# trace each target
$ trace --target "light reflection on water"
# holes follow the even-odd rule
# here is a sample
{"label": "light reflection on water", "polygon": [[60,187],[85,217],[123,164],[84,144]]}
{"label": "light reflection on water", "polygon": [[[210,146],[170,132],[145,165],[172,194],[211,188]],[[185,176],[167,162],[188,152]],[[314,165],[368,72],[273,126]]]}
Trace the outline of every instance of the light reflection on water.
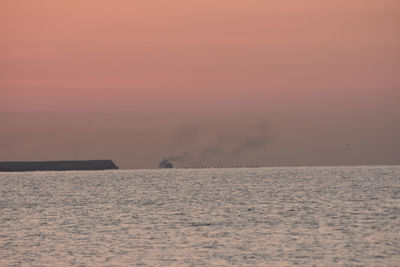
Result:
{"label": "light reflection on water", "polygon": [[345,265],[349,266],[374,265],[395,266],[400,263],[400,166],[388,167],[341,167],[289,168],[210,169],[56,172],[0,173],[0,266],[24,265],[51,266],[57,265],[94,266],[143,265],[147,266],[180,265],[188,266],[233,265],[249,266],[280,265]]}

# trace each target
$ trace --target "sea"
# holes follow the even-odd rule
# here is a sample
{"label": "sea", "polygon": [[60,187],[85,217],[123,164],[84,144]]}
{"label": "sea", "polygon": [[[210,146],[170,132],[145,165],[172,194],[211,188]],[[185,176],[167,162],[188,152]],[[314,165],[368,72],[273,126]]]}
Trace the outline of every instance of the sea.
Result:
{"label": "sea", "polygon": [[296,167],[191,169],[82,171],[0,173],[0,266],[400,266],[400,166],[354,166],[350,167]]}

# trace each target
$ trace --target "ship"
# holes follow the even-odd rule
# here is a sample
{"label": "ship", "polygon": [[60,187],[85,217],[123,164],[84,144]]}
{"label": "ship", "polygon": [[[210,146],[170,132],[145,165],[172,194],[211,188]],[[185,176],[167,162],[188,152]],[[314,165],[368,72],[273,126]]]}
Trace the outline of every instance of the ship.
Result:
{"label": "ship", "polygon": [[165,159],[159,163],[159,168],[174,168],[173,164],[169,161],[169,160]]}

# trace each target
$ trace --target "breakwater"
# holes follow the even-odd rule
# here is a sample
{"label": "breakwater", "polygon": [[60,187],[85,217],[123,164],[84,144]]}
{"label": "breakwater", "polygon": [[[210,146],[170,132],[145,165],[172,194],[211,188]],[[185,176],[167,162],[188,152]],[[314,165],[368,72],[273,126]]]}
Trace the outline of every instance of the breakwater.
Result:
{"label": "breakwater", "polygon": [[43,161],[21,162],[0,162],[0,172],[15,172],[38,171],[57,171],[80,170],[99,170],[116,169],[120,168],[111,160],[86,160],[84,161]]}

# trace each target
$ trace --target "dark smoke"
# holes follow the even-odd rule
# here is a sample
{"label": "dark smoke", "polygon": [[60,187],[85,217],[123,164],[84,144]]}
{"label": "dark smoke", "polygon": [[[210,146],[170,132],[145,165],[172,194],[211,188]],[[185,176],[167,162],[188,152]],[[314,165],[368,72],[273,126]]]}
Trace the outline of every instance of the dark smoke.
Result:
{"label": "dark smoke", "polygon": [[271,133],[269,125],[265,119],[249,125],[236,125],[222,129],[217,130],[215,133],[211,134],[215,126],[206,125],[184,124],[177,130],[172,142],[175,150],[182,150],[187,152],[180,153],[176,156],[165,158],[169,161],[184,164],[192,164],[197,165],[207,161],[213,160],[217,158],[223,158],[227,161],[237,159],[250,153],[259,150],[264,151],[271,141]]}
{"label": "dark smoke", "polygon": [[180,155],[173,156],[165,158],[164,159],[165,161],[174,162],[181,162],[186,160],[187,159],[192,157],[192,156],[189,152],[185,152]]}
{"label": "dark smoke", "polygon": [[234,155],[240,155],[248,151],[258,149],[263,149],[269,144],[271,140],[271,136],[268,123],[266,121],[262,121],[256,125],[253,131],[247,132],[242,136],[242,141],[237,144],[232,151],[233,156]]}

